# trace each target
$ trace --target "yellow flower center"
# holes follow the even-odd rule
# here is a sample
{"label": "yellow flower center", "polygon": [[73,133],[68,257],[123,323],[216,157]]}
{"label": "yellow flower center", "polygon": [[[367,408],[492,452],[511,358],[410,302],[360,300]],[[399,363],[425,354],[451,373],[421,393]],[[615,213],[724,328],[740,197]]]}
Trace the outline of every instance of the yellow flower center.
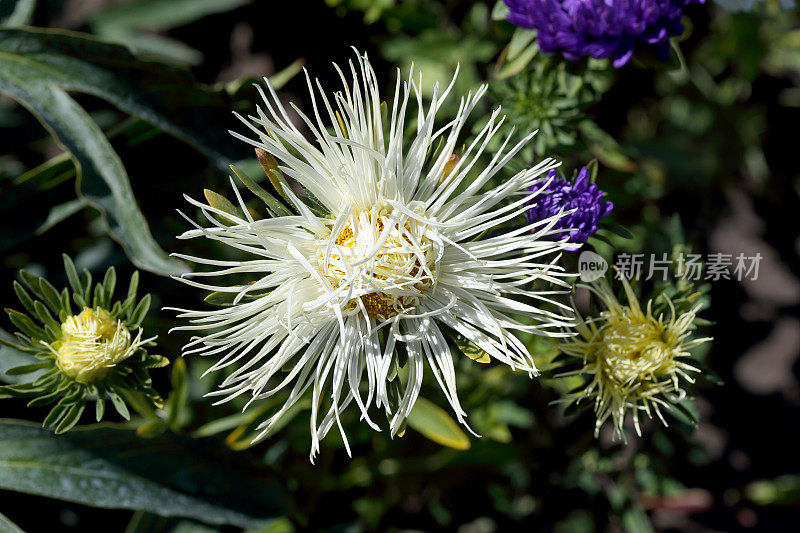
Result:
{"label": "yellow flower center", "polygon": [[655,383],[674,370],[674,348],[665,344],[663,340],[663,326],[649,316],[632,316],[625,314],[610,316],[605,326],[601,329],[598,343],[600,351],[598,359],[602,371],[611,382],[625,388],[638,388],[649,382]]}
{"label": "yellow flower center", "polygon": [[130,333],[122,321],[116,320],[105,310],[99,307],[95,309],[86,308],[79,314],[68,317],[61,326],[63,339],[52,346],[56,354],[56,363],[63,373],[81,383],[90,383],[103,379],[113,366],[124,360],[132,354]]}
{"label": "yellow flower center", "polygon": [[424,293],[435,285],[437,276],[438,245],[430,238],[435,230],[411,218],[393,219],[385,206],[367,211],[357,211],[352,214],[347,224],[335,237],[329,251],[329,240],[317,242],[317,257],[319,268],[335,289],[345,284],[350,285],[342,290],[345,294],[351,289],[356,296],[350,299],[343,309],[348,312],[358,312],[363,308],[368,315],[380,319],[388,319],[400,313],[408,313],[417,306]]}

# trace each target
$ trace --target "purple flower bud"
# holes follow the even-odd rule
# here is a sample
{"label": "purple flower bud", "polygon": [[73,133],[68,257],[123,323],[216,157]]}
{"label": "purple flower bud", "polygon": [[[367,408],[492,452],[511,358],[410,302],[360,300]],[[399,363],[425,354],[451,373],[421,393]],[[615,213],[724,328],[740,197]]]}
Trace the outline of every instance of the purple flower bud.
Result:
{"label": "purple flower bud", "polygon": [[[532,206],[526,213],[529,224],[556,215],[560,210],[568,211],[575,209],[571,214],[564,216],[558,220],[553,228],[564,230],[549,236],[554,240],[562,240],[567,233],[569,242],[577,244],[585,243],[588,238],[598,230],[598,222],[613,210],[613,202],[601,200],[604,193],[590,180],[587,168],[583,167],[578,174],[574,182],[561,179],[555,179],[555,170],[551,170],[547,179],[552,179],[545,189],[528,203]],[[530,190],[535,191],[541,188],[543,184],[534,184]]]}

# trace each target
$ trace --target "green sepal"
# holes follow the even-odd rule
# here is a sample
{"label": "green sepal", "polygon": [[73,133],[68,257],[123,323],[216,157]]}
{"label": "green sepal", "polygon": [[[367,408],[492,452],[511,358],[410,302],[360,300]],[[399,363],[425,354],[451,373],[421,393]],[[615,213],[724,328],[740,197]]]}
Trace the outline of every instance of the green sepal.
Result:
{"label": "green sepal", "polygon": [[53,285],[48,282],[45,278],[39,278],[39,286],[42,294],[42,298],[50,309],[57,315],[58,315],[61,309],[61,304],[58,292]]}
{"label": "green sepal", "polygon": [[58,317],[62,322],[66,320],[67,317],[73,314],[72,309],[70,298],[70,293],[68,289],[64,288],[60,294],[60,301],[61,307],[58,313]]}
{"label": "green sepal", "polygon": [[73,390],[67,394],[59,401],[59,405],[64,405],[66,406],[74,404],[80,400],[86,397],[86,389],[82,386],[78,386]]}
{"label": "green sepal", "polygon": [[55,434],[61,434],[67,431],[76,425],[85,409],[86,403],[86,399],[81,399],[71,407],[65,416],[58,424],[55,430]]}
{"label": "green sepal", "polygon": [[259,163],[273,187],[288,204],[291,207],[292,201],[285,192],[284,185],[288,187],[288,185],[283,174],[278,167],[277,162],[273,156],[264,150],[257,148],[255,150]]}
{"label": "green sepal", "polygon": [[55,332],[61,332],[61,323],[55,320],[51,314],[46,306],[37,300],[34,303],[35,314],[43,324],[51,326]]}
{"label": "green sepal", "polygon": [[262,200],[270,213],[274,216],[288,216],[292,215],[291,211],[248,176],[245,172],[232,164],[230,168],[241,182],[254,194]]}
{"label": "green sepal", "polygon": [[89,303],[91,299],[92,281],[92,276],[90,272],[85,268],[83,271],[84,280],[83,281],[83,292],[82,297],[85,302],[84,307],[89,307]]}
{"label": "green sepal", "polygon": [[[231,306],[239,293],[215,291],[207,295],[203,300],[207,303],[218,306]],[[267,295],[272,291],[266,290],[268,291],[260,291],[246,294],[239,300],[244,301],[251,301]]]}
{"label": "green sepal", "polygon": [[160,420],[151,420],[144,423],[137,428],[136,431],[139,436],[143,438],[153,438],[164,432],[166,428],[165,424]]}
{"label": "green sepal", "polygon": [[160,368],[168,366],[170,362],[168,358],[164,356],[151,354],[147,354],[143,359],[141,363],[141,367],[148,369],[156,368]]}
{"label": "green sepal", "polygon": [[48,405],[56,401],[61,395],[61,391],[57,390],[44,395],[37,397],[33,399],[27,403],[27,407],[34,407],[39,406]]}
{"label": "green sepal", "polygon": [[104,415],[106,402],[104,397],[100,394],[96,400],[95,413],[96,421],[99,422],[101,421]]}
{"label": "green sepal", "polygon": [[105,308],[104,304],[105,300],[105,292],[103,287],[101,284],[97,284],[95,288],[93,297],[92,302],[92,308],[95,309],[99,307]]}
{"label": "green sepal", "polygon": [[[33,354],[40,352],[40,350],[33,347],[26,341],[30,340],[26,337],[19,339],[26,343],[24,344],[19,344],[15,342],[0,337],[0,345],[4,345],[16,350],[21,351],[28,353]],[[17,337],[19,338],[19,334]]]}
{"label": "green sepal", "polygon": [[203,192],[207,202],[210,206],[232,216],[242,219],[244,218],[243,212],[225,197],[209,189],[204,189]]}
{"label": "green sepal", "polygon": [[128,368],[138,382],[144,385],[149,388],[152,384],[152,379],[149,374],[144,368],[139,365],[130,365]]}
{"label": "green sepal", "polygon": [[6,370],[5,374],[9,376],[13,376],[22,375],[30,373],[46,368],[51,367],[52,363],[48,361],[44,361],[46,362],[35,363],[14,367]]}
{"label": "green sepal", "polygon": [[62,418],[68,409],[68,407],[63,405],[57,405],[51,410],[43,422],[43,427],[50,428],[57,424],[60,419]]}
{"label": "green sepal", "polygon": [[449,337],[458,351],[470,359],[479,363],[490,363],[491,359],[490,355],[478,346],[459,333],[448,328],[444,333],[448,337]]}
{"label": "green sepal", "polygon": [[218,290],[207,295],[204,299],[205,302],[212,305],[221,306],[228,306],[233,305],[233,300],[237,293],[222,292]]}
{"label": "green sepal", "polygon": [[113,295],[116,283],[116,273],[115,269],[112,265],[106,271],[102,285],[103,287],[104,300],[102,306],[105,310],[110,308],[111,299]]}
{"label": "green sepal", "polygon": [[151,302],[151,298],[150,294],[146,294],[142,299],[129,316],[126,324],[130,329],[134,329],[138,328],[148,312]]}
{"label": "green sepal", "polygon": [[127,420],[130,420],[130,413],[125,402],[120,395],[116,392],[110,389],[107,389],[106,393],[116,410],[121,416]]}
{"label": "green sepal", "polygon": [[29,397],[36,396],[50,389],[46,387],[32,387],[30,383],[25,384],[17,384],[0,386],[0,393],[9,395],[15,397]]}
{"label": "green sepal", "polygon": [[125,301],[123,305],[124,307],[128,305],[129,302],[135,302],[137,292],[138,288],[139,278],[139,274],[138,270],[132,274],[129,285]]}
{"label": "green sepal", "polygon": [[43,329],[35,325],[31,318],[24,314],[14,310],[6,308],[6,311],[12,323],[24,333],[30,336],[34,340],[42,340],[46,338],[45,333]]}
{"label": "green sepal", "polygon": [[[74,294],[82,297],[84,289],[72,260],[67,254],[62,254],[66,275]],[[83,304],[75,302],[83,306]]]}
{"label": "green sepal", "polygon": [[25,270],[21,270],[19,273],[22,280],[31,292],[36,296],[43,299],[44,297],[39,286],[39,278],[36,276]]}
{"label": "green sepal", "polygon": [[188,378],[186,364],[184,358],[177,358],[173,364],[171,375],[172,392],[168,397],[166,406],[167,416],[165,424],[172,429],[179,429],[179,425],[180,413],[187,408],[188,394]]}
{"label": "green sepal", "polygon": [[59,369],[53,364],[53,367],[49,370],[37,378],[31,385],[35,387],[49,386],[60,380],[62,376]]}
{"label": "green sepal", "polygon": [[13,284],[14,290],[19,300],[25,308],[29,314],[35,314],[34,302],[30,296],[21,284],[14,279]]}

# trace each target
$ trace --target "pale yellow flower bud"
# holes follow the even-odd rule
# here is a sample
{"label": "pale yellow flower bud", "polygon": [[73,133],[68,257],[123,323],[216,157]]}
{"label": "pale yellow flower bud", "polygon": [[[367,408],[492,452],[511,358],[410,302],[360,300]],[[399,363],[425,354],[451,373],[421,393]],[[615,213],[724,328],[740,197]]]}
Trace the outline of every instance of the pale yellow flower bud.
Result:
{"label": "pale yellow flower bud", "polygon": [[681,400],[686,394],[680,382],[694,382],[691,374],[700,371],[686,361],[690,349],[710,339],[706,338],[689,340],[698,308],[679,314],[675,310],[670,300],[666,300],[671,311],[670,316],[653,315],[651,299],[643,310],[626,279],[622,280],[628,304],[620,303],[604,278],[596,284],[589,287],[605,305],[606,309],[597,319],[580,320],[577,325],[579,335],[562,343],[560,347],[565,353],[584,359],[584,368],[574,373],[592,376],[585,388],[571,396],[579,401],[585,398],[593,398],[597,417],[596,432],[610,416],[616,434],[621,434],[626,414],[631,411],[636,432],[642,435],[638,415],[642,412],[651,417],[655,414],[666,426],[661,410]]}
{"label": "pale yellow flower bud", "polygon": [[139,338],[141,334],[132,342],[130,332],[121,320],[116,320],[105,310],[99,307],[95,309],[86,308],[79,314],[68,317],[61,326],[63,339],[55,343],[51,347],[56,355],[56,363],[63,373],[81,383],[92,383],[103,379],[114,366],[131,356],[140,345]]}

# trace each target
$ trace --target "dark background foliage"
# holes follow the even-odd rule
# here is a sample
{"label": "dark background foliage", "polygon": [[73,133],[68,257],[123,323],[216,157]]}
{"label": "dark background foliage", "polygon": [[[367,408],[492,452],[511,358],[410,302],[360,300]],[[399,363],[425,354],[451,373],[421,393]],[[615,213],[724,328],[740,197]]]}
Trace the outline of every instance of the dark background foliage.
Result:
{"label": "dark background foliage", "polygon": [[[622,446],[604,433],[594,440],[591,412],[569,417],[547,404],[559,396],[548,377],[539,382],[493,369],[463,378],[470,418],[482,420],[485,436],[464,452],[442,447],[413,431],[393,441],[350,422],[355,458],[348,459],[336,435],[327,437],[317,466],[309,466],[306,413],[261,445],[238,453],[254,464],[267,464],[285,482],[295,503],[279,526],[328,530],[440,529],[480,532],[521,528],[563,531],[728,531],[746,528],[763,531],[796,531],[800,491],[798,351],[800,347],[798,197],[800,186],[797,125],[800,121],[800,28],[797,10],[781,10],[773,2],[759,3],[751,12],[729,12],[711,1],[689,11],[693,28],[680,46],[688,66],[684,71],[634,63],[598,82],[578,107],[609,137],[593,137],[571,121],[553,125],[556,130],[579,132],[536,150],[564,158],[570,171],[596,157],[601,162],[597,181],[616,205],[614,221],[631,229],[634,239],[615,243],[620,250],[659,253],[684,242],[698,252],[761,253],[764,258],[757,281],[714,281],[707,317],[715,340],[707,361],[725,383],[721,387],[700,381],[697,405],[701,425],[695,431],[649,425],[644,437]],[[447,72],[460,60],[465,88],[487,78],[497,87],[486,106],[503,99],[495,63],[514,32],[509,24],[490,20],[491,5],[469,2],[346,0],[278,2],[235,2],[204,17],[163,28],[155,17],[140,28],[193,48],[180,52],[199,82],[213,84],[275,73],[301,57],[326,87],[339,83],[329,63],[349,60],[352,45],[368,52],[381,80],[393,81],[395,64],[405,70],[410,61]],[[71,253],[79,264],[98,272],[113,264],[125,277],[134,270],[122,247],[108,237],[96,212],[86,208],[43,232],[40,227],[52,207],[75,197],[74,174],[38,175],[20,184],[19,177],[62,151],[30,113],[4,96],[0,104],[0,236],[2,247],[0,295],[4,304],[14,305],[11,281],[20,267],[28,268],[62,286],[61,252]],[[136,197],[157,241],[169,252],[188,249],[173,237],[187,226],[174,210],[188,208],[182,194],[201,198],[203,189],[226,190],[228,177],[191,145],[164,134],[139,142],[134,131],[110,137],[127,170]],[[131,511],[98,509],[6,491],[0,493],[0,511],[27,530],[122,531],[131,519]],[[112,40],[127,38],[130,32],[102,22],[101,14],[120,2],[51,0],[38,3],[31,25],[91,32]],[[209,420],[231,414],[201,399],[213,379],[196,380],[206,365],[189,359],[189,412],[175,430],[190,433]],[[154,294],[154,305],[197,306],[200,296],[167,278],[142,271],[141,287]],[[169,312],[154,312],[147,321],[148,330],[160,332],[160,351],[174,361],[187,337],[165,332],[177,323]],[[76,98],[108,135],[126,117],[101,99],[79,94]],[[129,531],[203,527],[137,513]],[[2,417],[40,420],[44,412],[25,408],[23,401],[3,400]],[[296,76],[283,88],[282,96],[304,108],[308,104],[303,76]],[[169,371],[154,372],[158,390],[170,390]],[[238,128],[232,117],[204,127],[221,131]],[[231,143],[230,159],[252,158],[247,149]],[[240,107],[255,98],[247,86],[234,98]],[[557,93],[548,100],[527,102],[546,110],[564,96]],[[543,122],[558,119],[542,115],[509,118]],[[568,75],[588,74],[576,65],[566,65]]]}

